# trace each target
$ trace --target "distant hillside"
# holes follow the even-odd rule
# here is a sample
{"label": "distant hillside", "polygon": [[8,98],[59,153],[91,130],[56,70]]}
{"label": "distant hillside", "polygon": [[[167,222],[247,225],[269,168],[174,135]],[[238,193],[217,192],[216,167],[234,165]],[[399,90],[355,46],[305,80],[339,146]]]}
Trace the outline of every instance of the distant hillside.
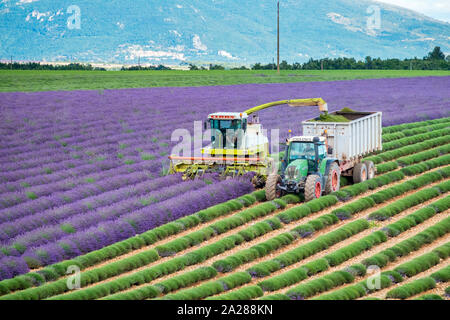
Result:
{"label": "distant hillside", "polygon": [[[243,64],[258,62],[271,62],[276,55],[276,0],[260,0],[235,1],[227,0],[115,0],[105,1],[79,0],[75,2],[71,0],[0,0],[0,59],[8,59],[12,55],[15,60],[77,61],[117,63],[133,63],[142,62],[174,64],[193,62]],[[367,0],[354,1],[346,0],[283,0],[281,7],[281,21],[282,59],[303,62],[310,58],[350,56],[361,59],[368,55],[375,57],[389,58],[422,57],[436,46],[440,46],[444,52],[450,53],[450,24],[432,19],[412,11]],[[367,10],[374,4],[379,5],[381,17],[379,30],[376,23],[367,23],[374,11]],[[77,11],[68,12],[68,8],[76,3],[80,10],[80,29],[68,27],[68,19],[71,26],[76,26],[76,20],[70,19]]]}

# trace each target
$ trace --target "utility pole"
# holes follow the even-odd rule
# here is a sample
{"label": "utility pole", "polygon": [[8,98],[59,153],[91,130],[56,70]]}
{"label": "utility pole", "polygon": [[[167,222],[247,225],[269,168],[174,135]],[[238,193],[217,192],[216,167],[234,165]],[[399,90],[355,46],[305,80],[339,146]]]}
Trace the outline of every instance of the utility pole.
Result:
{"label": "utility pole", "polygon": [[280,39],[279,26],[280,16],[279,12],[280,4],[278,0],[277,20],[277,74],[280,74]]}
{"label": "utility pole", "polygon": [[321,71],[325,70],[324,69],[323,64],[323,60],[321,60]]}
{"label": "utility pole", "polygon": [[10,69],[12,70],[13,68],[13,56],[11,55]]}

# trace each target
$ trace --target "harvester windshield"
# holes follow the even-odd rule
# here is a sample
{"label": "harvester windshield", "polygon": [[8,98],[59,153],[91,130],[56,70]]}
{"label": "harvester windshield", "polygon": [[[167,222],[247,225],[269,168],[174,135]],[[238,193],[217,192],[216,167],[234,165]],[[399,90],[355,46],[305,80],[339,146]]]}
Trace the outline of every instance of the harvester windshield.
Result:
{"label": "harvester windshield", "polygon": [[236,116],[220,115],[213,116],[209,119],[210,123],[212,148],[218,148],[235,149],[239,147],[242,143],[242,139],[247,127],[247,119]]}
{"label": "harvester windshield", "polygon": [[[222,120],[210,119],[211,129],[215,129],[224,130],[223,134],[224,132],[225,134],[225,130],[229,129],[234,130],[243,128],[243,121],[241,120]],[[247,119],[243,120],[246,121],[246,120]]]}

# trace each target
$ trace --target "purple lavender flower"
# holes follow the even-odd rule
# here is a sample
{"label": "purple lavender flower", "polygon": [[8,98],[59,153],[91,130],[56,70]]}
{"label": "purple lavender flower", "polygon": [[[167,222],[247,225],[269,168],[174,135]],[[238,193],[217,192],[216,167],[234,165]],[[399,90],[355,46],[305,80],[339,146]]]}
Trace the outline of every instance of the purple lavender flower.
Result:
{"label": "purple lavender flower", "polygon": [[[209,113],[220,111],[240,111],[265,102],[292,98],[321,97],[327,101],[331,112],[346,107],[358,110],[383,112],[383,126],[449,116],[450,106],[448,98],[449,77],[426,77],[422,78],[389,79],[275,84],[253,84],[230,86],[162,88],[107,90],[100,94],[96,91],[46,92],[22,93],[18,92],[0,93],[0,111],[3,120],[0,125],[0,273],[0,280],[27,272],[29,266],[44,265],[83,254],[249,192],[253,189],[247,180],[218,181],[217,175],[207,175],[200,181],[182,183],[179,176],[161,177],[167,165],[167,156],[175,143],[171,141],[171,132],[177,128],[187,128],[192,134],[194,121],[204,120]],[[301,134],[301,121],[318,115],[315,109],[283,107],[264,110],[259,115],[265,129],[280,129],[280,139],[284,141],[290,128],[293,134]]]}

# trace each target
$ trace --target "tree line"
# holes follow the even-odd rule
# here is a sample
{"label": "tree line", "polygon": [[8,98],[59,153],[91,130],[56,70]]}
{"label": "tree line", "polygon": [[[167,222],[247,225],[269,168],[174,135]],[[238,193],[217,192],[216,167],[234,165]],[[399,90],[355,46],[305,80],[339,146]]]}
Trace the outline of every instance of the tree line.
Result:
{"label": "tree line", "polygon": [[[412,59],[389,59],[373,58],[368,56],[363,60],[358,60],[346,57],[338,58],[311,59],[304,63],[295,62],[290,64],[284,59],[280,64],[280,70],[343,70],[358,69],[381,70],[406,70],[410,69],[419,70],[450,70],[450,55],[446,56],[438,46],[421,59],[416,57]],[[95,71],[106,71],[105,68],[94,67],[90,64],[71,63],[66,65],[60,65],[42,64],[38,62],[34,62],[20,63],[16,62],[10,63],[0,63],[0,70],[72,70]],[[231,70],[273,70],[277,69],[277,65],[273,63],[266,64],[256,63],[249,68],[245,66],[231,68]],[[142,67],[144,66],[138,66],[122,67],[120,71],[155,70],[173,70],[163,65]],[[217,64],[209,64],[208,67],[189,64],[189,70],[225,70],[224,66]]]}
{"label": "tree line", "polygon": [[[389,59],[373,58],[368,56],[363,60],[357,60],[354,58],[333,58],[315,59],[311,58],[308,62],[302,63],[295,62],[291,65],[284,59],[280,64],[280,70],[341,70],[358,69],[381,70],[406,70],[410,69],[419,70],[450,70],[450,54],[446,57],[439,47],[435,47],[429,54],[421,59],[416,57],[411,59]],[[276,70],[278,66],[274,63],[264,64],[256,63],[249,68],[243,66],[231,69],[235,70]],[[199,68],[193,65],[189,65],[191,70],[199,70]],[[217,65],[215,65],[211,70],[218,70]]]}
{"label": "tree line", "polygon": [[90,64],[71,63],[66,65],[60,65],[42,64],[38,62],[32,62],[20,63],[16,62],[10,63],[0,63],[0,70],[11,70],[9,69],[16,70],[72,70],[95,71],[107,71],[103,68],[94,67]]}

